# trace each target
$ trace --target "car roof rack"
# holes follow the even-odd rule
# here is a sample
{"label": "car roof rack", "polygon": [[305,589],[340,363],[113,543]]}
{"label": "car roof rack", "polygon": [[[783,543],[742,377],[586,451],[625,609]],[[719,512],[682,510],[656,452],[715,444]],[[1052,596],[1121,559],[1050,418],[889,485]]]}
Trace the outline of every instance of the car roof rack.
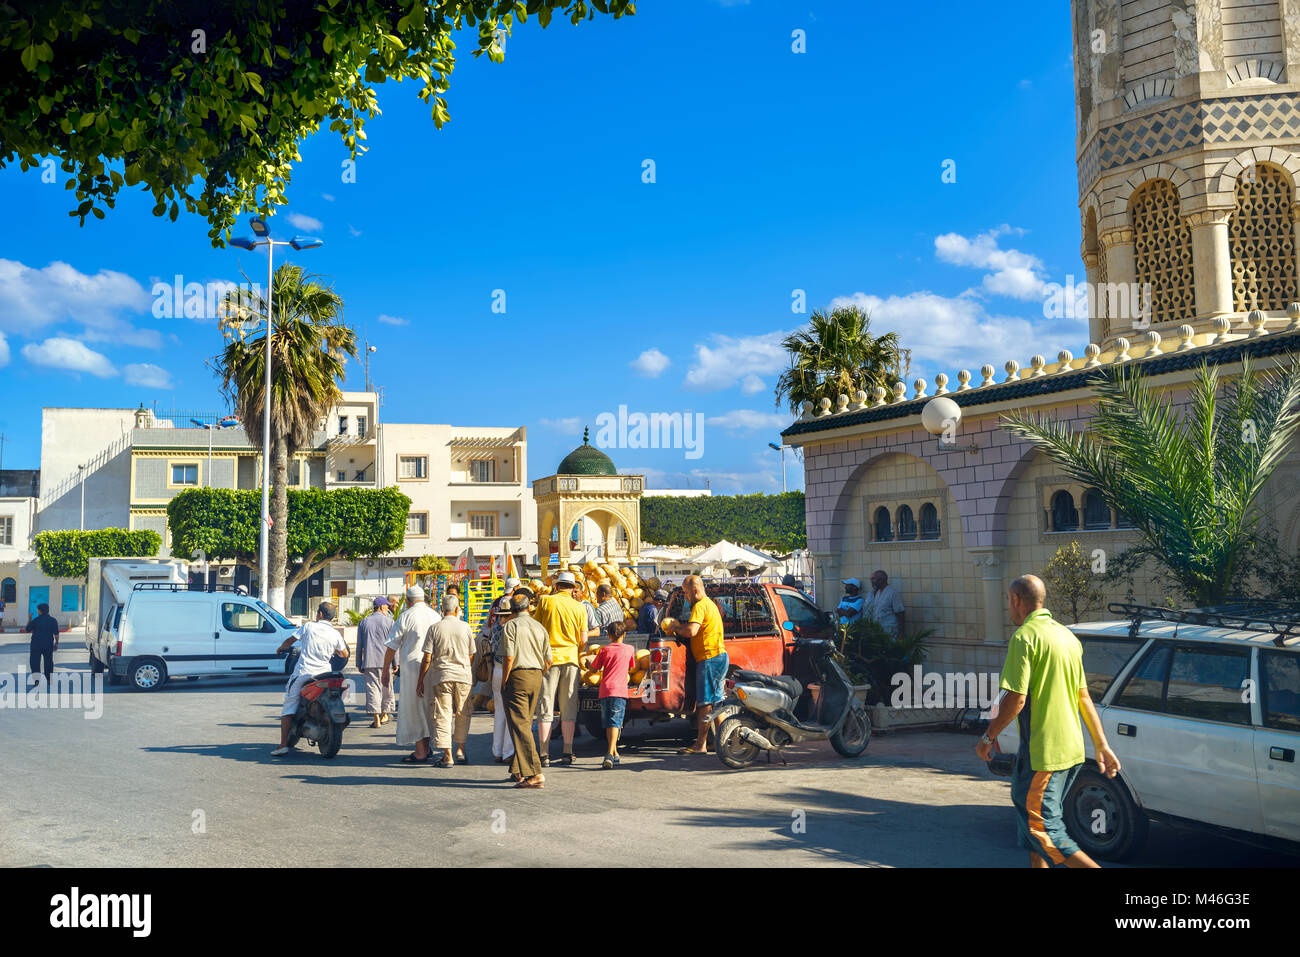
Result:
{"label": "car roof rack", "polygon": [[242,586],[214,584],[175,582],[139,582],[134,584],[133,591],[203,592],[214,592],[235,593],[237,588]]}
{"label": "car roof rack", "polygon": [[1120,602],[1109,603],[1106,610],[1130,619],[1130,636],[1136,638],[1143,620],[1156,620],[1184,624],[1193,624],[1274,635],[1273,643],[1282,648],[1288,638],[1300,638],[1300,606],[1292,603],[1263,601],[1252,602],[1234,601],[1225,604],[1188,609],[1171,609],[1166,607]]}

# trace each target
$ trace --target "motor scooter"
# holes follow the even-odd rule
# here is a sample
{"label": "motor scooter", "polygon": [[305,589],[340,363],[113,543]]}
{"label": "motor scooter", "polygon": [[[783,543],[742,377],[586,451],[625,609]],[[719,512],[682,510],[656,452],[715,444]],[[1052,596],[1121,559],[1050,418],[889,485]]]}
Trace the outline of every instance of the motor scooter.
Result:
{"label": "motor scooter", "polygon": [[824,639],[795,639],[795,649],[811,660],[810,672],[819,679],[820,693],[815,700],[810,690],[793,675],[774,676],[733,666],[728,669],[729,696],[715,708],[709,720],[716,723],[716,750],[721,761],[730,768],[743,768],[753,763],[762,752],[779,754],[788,745],[826,739],[841,756],[857,757],[867,748],[871,734],[870,716],[857,698],[851,681],[838,663],[834,643]]}
{"label": "motor scooter", "polygon": [[351,723],[344,701],[344,690],[349,682],[339,670],[318,674],[301,689],[298,707],[291,722],[288,742],[291,747],[303,738],[318,747],[322,758],[333,758],[339,751],[343,730]]}

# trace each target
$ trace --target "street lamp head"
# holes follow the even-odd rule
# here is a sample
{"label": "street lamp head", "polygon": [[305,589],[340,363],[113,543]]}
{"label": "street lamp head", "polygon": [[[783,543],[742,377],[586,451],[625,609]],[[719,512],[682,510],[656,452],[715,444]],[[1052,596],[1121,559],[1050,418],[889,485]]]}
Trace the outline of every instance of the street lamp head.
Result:
{"label": "street lamp head", "polygon": [[377,352],[377,347],[372,345],[368,347],[368,352],[373,353]]}
{"label": "street lamp head", "polygon": [[776,451],[781,451],[781,446],[774,443],[769,442],[768,445],[770,448]]}
{"label": "street lamp head", "polygon": [[265,220],[261,217],[252,217],[249,221],[250,227],[256,236],[260,238],[265,238],[270,237],[269,228]]}
{"label": "street lamp head", "polygon": [[295,250],[300,251],[307,249],[319,247],[323,245],[323,241],[315,237],[296,236],[289,243]]}
{"label": "street lamp head", "polygon": [[230,245],[251,251],[256,248],[256,243],[249,239],[244,237],[238,237],[230,240]]}

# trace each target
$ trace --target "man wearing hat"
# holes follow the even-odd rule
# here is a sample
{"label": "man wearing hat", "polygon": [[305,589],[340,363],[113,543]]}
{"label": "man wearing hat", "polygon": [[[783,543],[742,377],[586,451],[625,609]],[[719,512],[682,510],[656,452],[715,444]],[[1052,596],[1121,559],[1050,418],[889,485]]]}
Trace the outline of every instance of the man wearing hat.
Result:
{"label": "man wearing hat", "polygon": [[280,746],[272,752],[273,756],[285,756],[292,750],[288,740],[293,717],[298,707],[302,688],[318,674],[331,671],[331,657],[337,655],[346,662],[349,651],[342,634],[330,623],[337,611],[330,602],[321,602],[318,607],[316,621],[301,624],[278,648],[277,653],[285,653],[294,643],[301,642],[298,663],[287,684],[281,718]]}
{"label": "man wearing hat", "polygon": [[387,637],[383,679],[391,684],[389,669],[395,659],[402,675],[403,687],[398,696],[396,736],[398,745],[414,747],[412,753],[402,758],[402,763],[412,764],[426,761],[430,758],[429,741],[431,735],[430,716],[428,707],[429,689],[422,695],[417,691],[426,636],[433,625],[440,621],[441,615],[426,603],[423,589],[417,584],[406,589],[406,608],[393,624]]}
{"label": "man wearing hat", "polygon": [[[515,751],[507,723],[506,709],[502,693],[504,682],[504,625],[512,618],[511,599],[515,592],[525,592],[518,578],[511,578],[506,581],[505,593],[493,604],[488,629],[489,633],[487,645],[493,660],[492,675],[490,684],[493,706],[494,729],[493,734],[492,754],[497,763],[505,763],[513,758]],[[531,600],[531,592],[527,592],[527,598]]]}
{"label": "man wearing hat", "polygon": [[861,581],[855,577],[842,580],[845,593],[836,609],[836,614],[841,625],[850,625],[857,621],[861,618],[864,600],[861,594]]}
{"label": "man wearing hat", "polygon": [[376,728],[389,721],[396,708],[391,679],[385,666],[387,646],[386,640],[393,623],[389,599],[383,595],[373,599],[373,612],[364,618],[358,629],[357,648],[357,666],[364,677],[366,692],[366,708],[372,719],[370,727]]}
{"label": "man wearing hat", "polygon": [[659,631],[659,624],[662,619],[669,594],[662,588],[654,592],[651,600],[643,604],[638,615],[637,632],[653,635],[657,635]]}
{"label": "man wearing hat", "polygon": [[541,598],[535,618],[549,633],[552,663],[542,678],[541,698],[538,707],[538,748],[542,767],[549,766],[549,744],[558,696],[564,750],[561,762],[567,766],[574,762],[573,745],[578,707],[579,659],[588,637],[588,616],[586,608],[572,596],[577,581],[572,573],[565,571],[557,574],[553,593]]}

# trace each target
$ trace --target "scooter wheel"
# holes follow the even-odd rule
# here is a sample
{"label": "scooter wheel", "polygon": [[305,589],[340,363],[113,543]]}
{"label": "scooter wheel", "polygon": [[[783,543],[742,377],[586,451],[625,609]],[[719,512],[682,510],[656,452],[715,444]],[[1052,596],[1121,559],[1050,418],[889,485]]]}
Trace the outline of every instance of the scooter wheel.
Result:
{"label": "scooter wheel", "polygon": [[761,750],[758,746],[745,740],[739,732],[742,727],[760,730],[759,724],[749,715],[741,715],[726,718],[716,732],[716,750],[721,761],[728,767],[735,769],[747,767],[756,760]]}
{"label": "scooter wheel", "polygon": [[841,756],[852,758],[859,756],[865,751],[869,743],[872,729],[869,716],[865,710],[856,707],[850,709],[839,729],[829,736],[830,744]]}

